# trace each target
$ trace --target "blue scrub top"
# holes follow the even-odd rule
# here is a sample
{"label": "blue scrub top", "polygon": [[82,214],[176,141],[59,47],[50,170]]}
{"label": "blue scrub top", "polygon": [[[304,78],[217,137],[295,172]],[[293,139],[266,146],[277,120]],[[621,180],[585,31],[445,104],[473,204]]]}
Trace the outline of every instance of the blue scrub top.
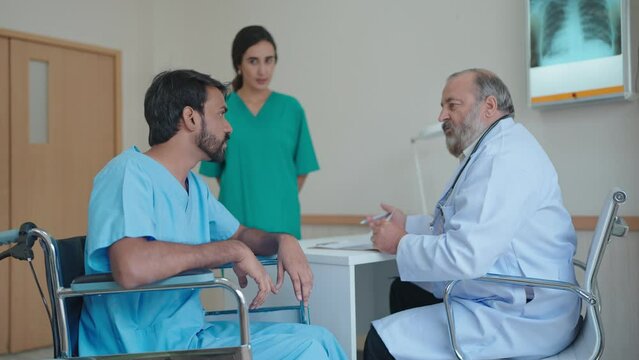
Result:
{"label": "blue scrub top", "polygon": [[[188,192],[172,174],[161,164],[132,147],[109,162],[95,178],[89,206],[89,221],[85,255],[85,269],[87,274],[111,272],[107,248],[123,237],[144,237],[151,241],[158,240],[195,245],[229,238],[239,229],[239,222],[215,199],[204,182],[191,171],[188,175]],[[85,297],[79,333],[79,350],[81,356],[107,354],[187,349],[196,347],[198,340],[196,336],[205,326],[203,310],[198,289],[148,293],[136,293]]]}

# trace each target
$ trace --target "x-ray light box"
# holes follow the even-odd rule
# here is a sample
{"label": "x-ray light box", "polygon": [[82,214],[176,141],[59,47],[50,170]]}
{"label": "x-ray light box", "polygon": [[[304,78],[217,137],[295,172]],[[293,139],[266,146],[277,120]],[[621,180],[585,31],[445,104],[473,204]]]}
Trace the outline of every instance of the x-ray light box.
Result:
{"label": "x-ray light box", "polygon": [[529,71],[528,76],[529,102],[532,107],[614,98],[630,98],[632,94],[632,83],[630,33],[629,0],[528,0],[528,49]]}

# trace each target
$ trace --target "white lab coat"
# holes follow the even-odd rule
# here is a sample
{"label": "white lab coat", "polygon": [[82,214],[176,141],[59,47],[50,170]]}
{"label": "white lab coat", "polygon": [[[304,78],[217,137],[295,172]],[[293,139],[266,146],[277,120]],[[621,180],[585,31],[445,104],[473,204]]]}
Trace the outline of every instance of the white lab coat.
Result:
{"label": "white lab coat", "polygon": [[[550,160],[536,140],[523,126],[508,118],[499,122],[481,142],[459,179],[444,209],[445,221],[443,234],[432,234],[425,217],[408,217],[406,234],[400,241],[397,254],[398,269],[402,280],[414,282],[440,297],[447,280],[464,279],[453,291],[453,305],[458,342],[469,359],[540,358],[558,352],[572,341],[580,307],[578,298],[573,293],[491,284],[470,280],[491,273],[542,278],[574,282],[575,278],[572,262],[576,244],[576,237],[570,216],[564,207],[556,173]],[[444,305],[438,304],[405,311],[377,320],[373,324],[391,353],[398,359],[455,359],[449,340]]]}

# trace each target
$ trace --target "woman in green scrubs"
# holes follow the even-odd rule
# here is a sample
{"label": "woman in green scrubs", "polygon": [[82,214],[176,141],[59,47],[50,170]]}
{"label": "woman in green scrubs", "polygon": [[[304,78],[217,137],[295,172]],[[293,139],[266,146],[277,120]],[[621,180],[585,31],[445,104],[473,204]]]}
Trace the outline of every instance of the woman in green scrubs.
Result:
{"label": "woman in green scrubs", "polygon": [[243,225],[271,232],[286,232],[300,239],[301,235],[300,207],[298,195],[308,174],[319,169],[303,108],[297,100],[291,96],[273,91],[269,87],[277,61],[276,45],[270,33],[262,26],[248,26],[239,31],[232,44],[232,60],[236,75],[232,83],[233,91],[227,98],[228,111],[226,117],[234,129],[228,144],[225,161],[221,163],[203,162],[200,168],[200,174],[217,178],[220,186],[219,200]]}

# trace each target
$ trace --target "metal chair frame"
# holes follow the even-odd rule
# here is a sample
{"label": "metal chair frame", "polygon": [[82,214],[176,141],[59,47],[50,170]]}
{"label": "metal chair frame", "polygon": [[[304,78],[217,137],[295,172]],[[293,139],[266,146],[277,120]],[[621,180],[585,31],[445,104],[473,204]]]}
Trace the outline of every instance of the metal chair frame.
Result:
{"label": "metal chair frame", "polygon": [[[55,358],[73,358],[67,312],[65,301],[68,299],[92,295],[102,295],[132,292],[142,292],[172,290],[215,288],[221,288],[232,292],[237,302],[237,310],[239,318],[240,345],[233,347],[131,354],[122,354],[103,356],[93,356],[86,359],[180,359],[185,358],[251,360],[252,356],[250,341],[248,311],[244,296],[238,286],[223,278],[216,278],[211,270],[205,270],[185,273],[168,279],[134,289],[123,289],[113,281],[104,281],[104,274],[83,276],[81,281],[74,280],[69,287],[64,287],[61,276],[61,269],[56,242],[45,230],[34,228],[27,232],[27,242],[32,245],[38,239],[44,251],[45,268],[47,275],[47,282],[51,307],[51,323]],[[0,244],[13,242],[12,237],[17,239],[18,230],[12,230],[0,233]]]}
{"label": "metal chair frame", "polygon": [[[249,309],[249,314],[256,314],[283,311],[295,311],[297,314],[297,323],[308,325],[311,325],[310,312],[310,308],[304,305],[304,301],[299,301],[299,305],[283,305],[266,307],[262,307],[254,309]],[[257,258],[263,266],[278,266],[278,260],[276,256],[257,256]],[[236,314],[238,310],[213,310],[205,312],[205,316],[224,316]],[[222,271],[222,277],[224,277],[224,271],[228,269],[232,269],[232,264],[228,263],[216,268]]]}
{"label": "metal chair frame", "polygon": [[[521,286],[539,287],[573,292],[580,297],[587,306],[584,321],[575,340],[563,352],[545,359],[564,359],[564,353],[581,344],[582,333],[586,331],[594,331],[595,342],[592,346],[588,358],[590,360],[600,359],[604,349],[604,338],[600,315],[601,309],[600,297],[597,282],[597,276],[600,264],[606,247],[612,236],[623,237],[628,231],[628,226],[622,218],[617,216],[619,206],[625,202],[627,197],[625,192],[615,187],[607,197],[600,214],[589,251],[587,263],[575,259],[574,264],[585,271],[583,287],[568,282],[494,274],[488,274],[475,280],[487,282]],[[461,360],[466,359],[456,338],[455,323],[451,302],[452,298],[451,293],[454,288],[461,280],[455,280],[448,283],[445,288],[443,300],[448,321],[449,338],[454,352],[457,359]]]}

